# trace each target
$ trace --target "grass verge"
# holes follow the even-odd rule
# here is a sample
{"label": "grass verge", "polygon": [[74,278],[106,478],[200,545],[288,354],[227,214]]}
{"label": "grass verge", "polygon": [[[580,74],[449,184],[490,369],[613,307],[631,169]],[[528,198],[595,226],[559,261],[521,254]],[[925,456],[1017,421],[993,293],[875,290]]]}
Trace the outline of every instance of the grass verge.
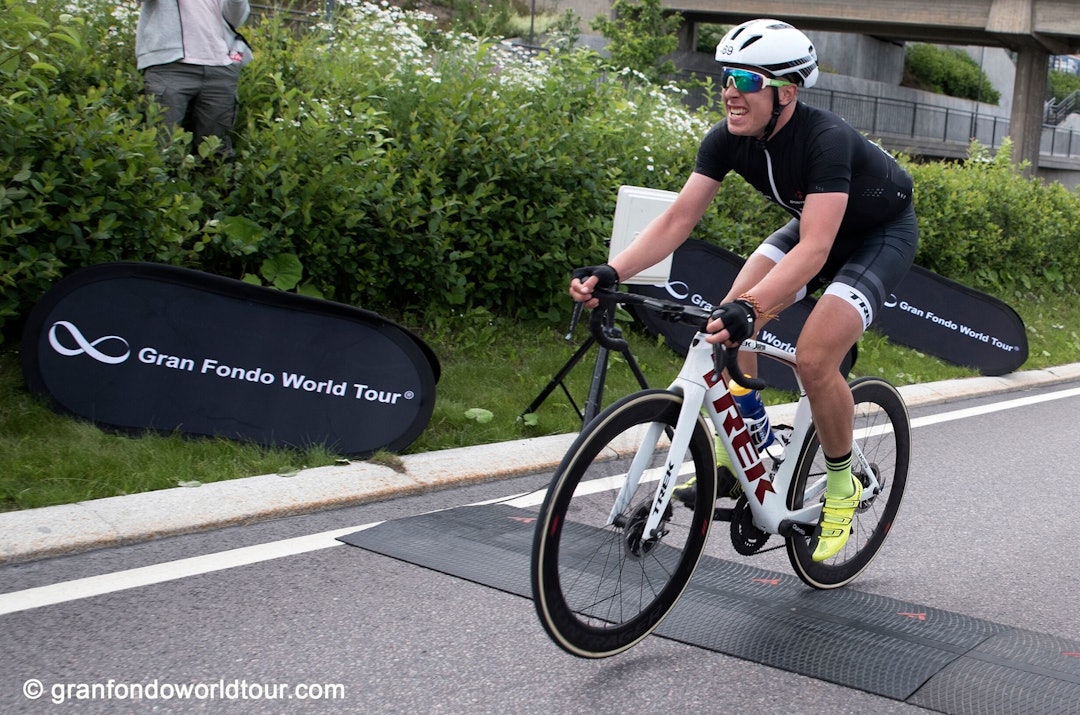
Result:
{"label": "grass verge", "polygon": [[[331,451],[317,447],[303,451],[265,448],[218,439],[151,434],[135,437],[110,433],[84,421],[56,414],[26,391],[17,347],[0,351],[0,511],[31,508],[263,474],[287,473],[342,461]],[[585,325],[579,326],[570,342],[554,325],[516,325],[481,310],[435,322],[417,330],[441,358],[442,368],[433,419],[407,452],[416,453],[577,431],[597,352],[591,350],[566,378],[566,386],[573,400],[557,387],[531,416],[518,419],[587,336]],[[1030,356],[1023,369],[1035,369],[1074,362],[1080,354],[1080,296],[1074,292],[1050,292],[1049,298],[1018,294],[1012,303],[1028,325]],[[864,336],[853,376],[875,374],[900,385],[971,376],[974,372],[890,343],[878,333]],[[677,374],[681,359],[653,337],[627,329],[631,351],[652,386],[664,386]],[[621,355],[612,354],[605,389],[605,404],[636,389],[637,382]],[[765,400],[771,404],[789,401],[792,395],[769,390]]]}

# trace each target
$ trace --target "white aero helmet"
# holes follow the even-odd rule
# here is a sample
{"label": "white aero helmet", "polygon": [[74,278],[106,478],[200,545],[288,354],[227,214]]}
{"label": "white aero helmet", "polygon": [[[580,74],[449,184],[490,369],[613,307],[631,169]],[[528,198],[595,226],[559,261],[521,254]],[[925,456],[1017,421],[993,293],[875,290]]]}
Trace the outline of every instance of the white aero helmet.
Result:
{"label": "white aero helmet", "polygon": [[807,88],[815,84],[819,74],[816,51],[812,43],[806,35],[786,22],[773,19],[756,19],[742,24],[730,30],[717,45],[715,59],[725,65],[738,65],[760,68],[774,77],[786,79]]}

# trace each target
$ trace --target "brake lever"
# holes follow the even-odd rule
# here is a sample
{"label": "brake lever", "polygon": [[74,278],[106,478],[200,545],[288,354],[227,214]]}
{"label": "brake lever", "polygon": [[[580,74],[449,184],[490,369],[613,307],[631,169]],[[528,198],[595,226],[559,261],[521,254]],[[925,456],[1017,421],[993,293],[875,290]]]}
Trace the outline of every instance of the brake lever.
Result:
{"label": "brake lever", "polygon": [[720,375],[723,369],[727,370],[730,379],[747,390],[764,390],[768,385],[764,380],[747,376],[742,372],[738,364],[738,354],[739,346],[729,347],[717,344],[713,351],[716,374]]}
{"label": "brake lever", "polygon": [[605,319],[609,314],[613,315],[614,311],[613,303],[603,303],[591,311],[590,322],[590,330],[592,335],[601,346],[613,351],[625,351],[628,347],[627,341],[621,338],[621,331],[615,326],[606,326]]}

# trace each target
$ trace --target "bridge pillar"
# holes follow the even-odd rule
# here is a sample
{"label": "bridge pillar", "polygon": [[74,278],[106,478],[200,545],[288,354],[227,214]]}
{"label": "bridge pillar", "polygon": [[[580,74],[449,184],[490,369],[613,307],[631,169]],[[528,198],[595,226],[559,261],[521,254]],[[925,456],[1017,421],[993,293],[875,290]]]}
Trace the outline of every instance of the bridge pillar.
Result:
{"label": "bridge pillar", "polygon": [[1017,163],[1026,160],[1031,163],[1025,175],[1034,176],[1038,168],[1044,115],[1044,104],[1047,87],[1047,72],[1049,57],[1049,51],[1028,46],[1017,53],[1013,100],[1010,118],[1010,134],[1013,141],[1013,161]]}
{"label": "bridge pillar", "polygon": [[[1031,162],[1027,175],[1034,176],[1038,168],[1043,123],[1049,51],[1034,42],[1023,42],[1017,54],[1013,101],[1010,119],[1010,135],[1013,141],[1013,161],[1018,163],[1025,160]],[[1029,38],[1034,32],[1035,0],[992,0],[986,30],[1006,37]]]}

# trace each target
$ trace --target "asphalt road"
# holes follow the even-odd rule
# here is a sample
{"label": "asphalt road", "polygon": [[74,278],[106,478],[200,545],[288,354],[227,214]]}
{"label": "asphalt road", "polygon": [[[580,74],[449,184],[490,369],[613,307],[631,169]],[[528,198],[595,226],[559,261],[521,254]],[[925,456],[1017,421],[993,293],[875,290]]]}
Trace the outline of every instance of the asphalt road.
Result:
{"label": "asphalt road", "polygon": [[[656,637],[613,659],[585,662],[562,653],[542,634],[530,601],[340,543],[335,536],[380,522],[543,488],[547,474],[525,476],[248,525],[0,567],[0,601],[9,594],[0,619],[0,712],[179,712],[567,713],[649,711],[880,713],[925,712],[918,707]],[[1076,470],[1080,446],[1071,429],[1080,422],[1079,382],[913,409],[913,457],[907,495],[896,526],[880,557],[851,588],[1038,632],[1080,640],[1080,568],[1075,515],[1080,493]],[[791,575],[783,551],[751,558],[752,565]],[[709,546],[722,558],[737,559],[717,529]]]}

